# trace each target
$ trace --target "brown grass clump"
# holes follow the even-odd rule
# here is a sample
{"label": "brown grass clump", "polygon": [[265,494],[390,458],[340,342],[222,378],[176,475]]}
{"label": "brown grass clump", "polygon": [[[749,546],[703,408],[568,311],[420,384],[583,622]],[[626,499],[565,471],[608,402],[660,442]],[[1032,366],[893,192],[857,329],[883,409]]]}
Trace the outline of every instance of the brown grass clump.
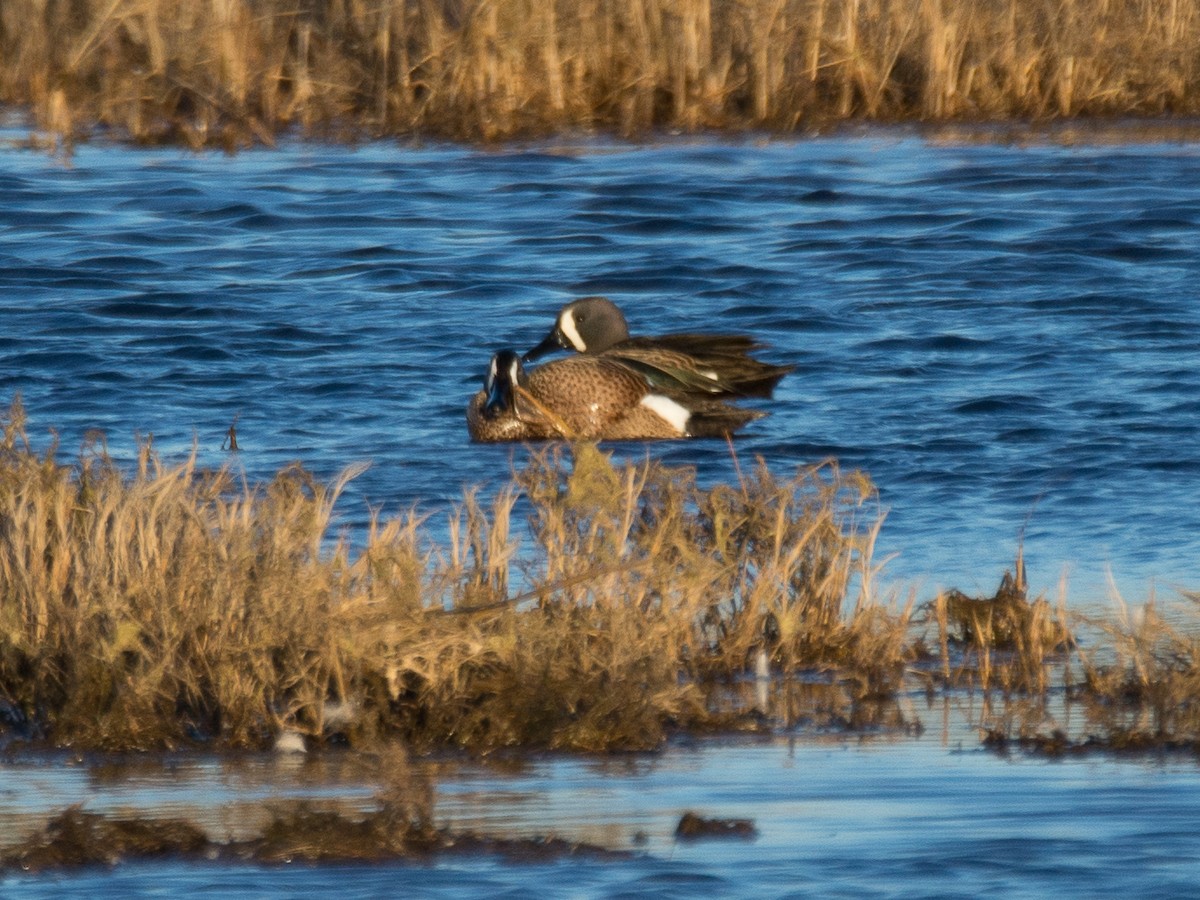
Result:
{"label": "brown grass clump", "polygon": [[[1200,753],[1200,628],[1196,618],[1196,594],[1183,595],[1191,603],[1166,615],[1154,599],[1133,611],[1117,597],[1117,613],[1110,617],[1080,617],[1080,626],[1093,636],[1087,645],[1071,643],[1072,654],[1055,656],[1065,690],[1054,704],[1045,681],[1037,690],[1005,701],[1001,715],[987,706],[980,725],[985,745],[1002,752],[1016,751],[1049,756],[1100,752],[1137,754],[1171,752]],[[1076,680],[1071,664],[1076,658],[1082,666],[1082,680]]]}
{"label": "brown grass clump", "polygon": [[1084,680],[1076,689],[1087,713],[1089,731],[1116,749],[1166,742],[1183,743],[1200,750],[1200,631],[1197,627],[1196,595],[1188,595],[1192,608],[1182,610],[1174,623],[1166,619],[1153,599],[1135,611],[1120,603],[1116,618],[1096,623],[1110,641],[1087,652],[1080,651]]}
{"label": "brown grass clump", "polygon": [[[842,473],[833,461],[800,470],[793,479],[778,480],[763,463],[736,484],[699,489],[692,470],[667,468],[654,464],[614,468],[607,457],[590,447],[576,449],[571,472],[553,455],[536,460],[519,478],[535,507],[534,534],[549,564],[538,580],[562,587],[541,601],[590,605],[616,593],[631,599],[641,618],[657,615],[695,623],[695,629],[679,629],[689,644],[676,648],[674,655],[693,660],[690,673],[699,677],[742,671],[754,652],[765,647],[776,669],[789,674],[803,667],[834,667],[861,661],[858,654],[874,632],[875,608],[869,596],[874,528],[859,528],[852,515],[875,497],[872,485],[861,472]],[[859,576],[859,605],[846,608],[854,577]],[[607,557],[613,561],[597,573],[596,562]],[[604,577],[579,579],[591,571]]]}
{"label": "brown grass clump", "polygon": [[1117,115],[1194,115],[1200,108],[1200,2],[1196,0],[1068,0],[1036,4],[1018,0],[777,0],[747,4],[736,0],[349,0],[337,3],[297,3],[290,0],[8,0],[0,5],[0,102],[29,108],[39,128],[69,140],[103,127],[133,141],[231,147],[270,142],[284,130],[331,136],[437,135],[480,140],[596,128],[629,135],[664,129],[787,130],[844,119],[936,121]]}
{"label": "brown grass clump", "polygon": [[[324,547],[332,506],[350,473],[330,487],[317,484],[302,470],[288,468],[261,489],[237,484],[228,472],[200,472],[194,458],[166,467],[147,446],[142,446],[135,472],[126,475],[105,455],[102,442],[87,446],[74,468],[34,454],[25,439],[21,407],[13,404],[0,445],[0,695],[58,742],[97,747],[162,746],[193,738],[216,737],[234,746],[260,744],[292,719],[317,716],[327,698],[345,686],[353,656],[341,642],[350,638],[338,624],[349,568],[346,546]],[[416,560],[408,559],[406,573],[415,576]]]}
{"label": "brown grass clump", "polygon": [[971,597],[956,589],[939,593],[931,605],[930,617],[937,630],[942,680],[949,686],[977,686],[986,691],[994,687],[1005,692],[1016,691],[1044,694],[1048,687],[1052,665],[1061,664],[1075,641],[1067,623],[1064,591],[1057,612],[1044,597],[1028,600],[1023,553],[1019,550],[1013,571],[1006,571],[993,597]]}
{"label": "brown grass clump", "polygon": [[[71,466],[32,451],[23,429],[23,410],[14,403],[0,442],[0,699],[9,728],[62,745],[130,749],[210,740],[220,746],[264,746],[285,729],[320,740],[336,733],[357,744],[396,734],[419,746],[606,748],[655,747],[672,726],[709,727],[726,720],[714,697],[762,649],[782,674],[814,666],[846,680],[856,697],[895,689],[903,663],[907,613],[880,608],[870,595],[871,549],[876,523],[860,528],[854,516],[873,495],[865,477],[824,464],[779,481],[762,465],[735,487],[698,488],[692,472],[649,462],[617,466],[592,446],[575,447],[571,464],[555,452],[538,456],[485,506],[471,491],[453,513],[448,545],[431,546],[416,515],[373,523],[359,550],[328,534],[333,505],[353,470],[324,486],[298,468],[287,468],[265,485],[248,486],[225,471],[201,472],[192,458],[170,467],[145,445],[132,472],[121,471],[95,439]],[[518,503],[529,510],[531,545],[512,519]],[[857,583],[858,601],[847,608],[848,593]]]}
{"label": "brown grass clump", "polygon": [[[648,463],[616,467],[592,445],[574,446],[570,467],[558,452],[535,456],[516,480],[529,505],[535,551],[525,576],[531,587],[514,598],[508,592],[512,548],[492,539],[509,535],[512,495],[502,494],[488,519],[471,503],[461,513],[472,566],[453,566],[458,575],[445,611],[427,612],[429,634],[439,634],[436,659],[405,653],[391,671],[397,707],[446,739],[476,746],[533,745],[578,749],[607,745],[647,748],[660,743],[671,725],[711,725],[715,684],[744,672],[754,651],[767,646],[778,669],[786,673],[803,666],[829,667],[871,679],[882,664],[871,641],[883,627],[900,630],[865,597],[847,616],[843,609],[852,575],[869,562],[872,534],[857,534],[844,517],[871,495],[861,475],[842,476],[832,464],[802,471],[792,480],[780,483],[763,467],[736,488],[699,489],[691,471]],[[884,667],[904,652],[894,648]]]}

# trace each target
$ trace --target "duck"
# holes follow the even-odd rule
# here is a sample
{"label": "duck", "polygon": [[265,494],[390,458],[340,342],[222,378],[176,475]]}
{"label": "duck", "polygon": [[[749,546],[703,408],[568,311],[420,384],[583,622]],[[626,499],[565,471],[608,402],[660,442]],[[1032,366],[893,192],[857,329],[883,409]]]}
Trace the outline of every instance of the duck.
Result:
{"label": "duck", "polygon": [[695,397],[685,401],[658,392],[640,373],[604,357],[577,355],[526,369],[521,354],[506,348],[492,355],[483,389],[475,393],[468,405],[466,418],[470,439],[480,443],[555,440],[652,440],[728,436],[767,413],[743,409],[717,399]]}
{"label": "duck", "polygon": [[573,301],[562,307],[550,332],[539,344],[524,354],[522,360],[529,363],[561,348],[587,357],[607,359],[639,374],[657,390],[674,399],[694,397],[731,398],[770,398],[778,384],[795,366],[766,363],[753,357],[752,352],[766,346],[749,336],[737,334],[676,333],[655,337],[631,337],[625,316],[617,305],[606,297],[592,296]]}

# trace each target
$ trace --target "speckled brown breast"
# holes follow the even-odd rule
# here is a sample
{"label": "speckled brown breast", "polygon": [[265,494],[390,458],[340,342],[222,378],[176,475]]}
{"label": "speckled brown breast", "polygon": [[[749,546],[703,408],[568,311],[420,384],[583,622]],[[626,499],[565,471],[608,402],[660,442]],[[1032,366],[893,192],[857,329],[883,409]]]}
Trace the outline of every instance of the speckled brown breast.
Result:
{"label": "speckled brown breast", "polygon": [[640,403],[650,390],[642,377],[615,362],[596,357],[573,356],[529,370],[527,388],[534,398],[558,415],[574,437],[582,439],[648,439],[684,437],[684,433]]}
{"label": "speckled brown breast", "polygon": [[520,417],[514,409],[494,416],[486,416],[483,411],[487,397],[485,391],[479,391],[470,401],[467,411],[467,422],[468,432],[472,440],[479,442],[506,442],[543,440],[555,438],[560,436],[550,423],[539,418]]}
{"label": "speckled brown breast", "polygon": [[467,411],[468,432],[473,440],[481,442],[529,441],[550,439],[619,440],[679,438],[687,435],[640,402],[650,391],[641,376],[612,361],[584,356],[573,356],[529,369],[524,388],[535,402],[530,402],[518,394],[513,409],[494,416],[484,415],[486,396],[482,390],[472,398]]}

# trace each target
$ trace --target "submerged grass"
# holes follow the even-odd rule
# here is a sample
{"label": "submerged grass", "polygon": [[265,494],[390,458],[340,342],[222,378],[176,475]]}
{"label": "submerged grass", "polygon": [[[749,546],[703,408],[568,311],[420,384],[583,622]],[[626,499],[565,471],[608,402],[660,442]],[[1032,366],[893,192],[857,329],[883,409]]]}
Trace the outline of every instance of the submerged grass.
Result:
{"label": "submerged grass", "polygon": [[[285,730],[321,739],[336,734],[357,744],[396,735],[417,746],[604,748],[650,748],[673,727],[717,727],[730,722],[716,696],[761,650],[785,673],[812,667],[845,674],[859,695],[894,687],[902,671],[905,610],[885,610],[869,595],[873,528],[870,483],[827,462],[781,481],[761,465],[736,485],[701,489],[693,472],[649,462],[619,466],[591,445],[538,455],[486,506],[471,492],[453,513],[448,545],[431,546],[416,515],[373,523],[360,550],[328,534],[333,506],[352,470],[325,486],[298,468],[285,469],[266,485],[246,486],[226,471],[202,472],[192,458],[172,467],[143,446],[134,471],[123,472],[94,441],[71,466],[30,449],[19,403],[11,407],[0,445],[0,701],[11,730],[60,745],[95,748],[155,748],[205,740],[224,747],[265,746]],[[529,506],[531,546],[525,546],[512,518],[519,497]],[[859,592],[856,604],[845,605],[853,584]]]}
{"label": "submerged grass", "polygon": [[1113,115],[1195,115],[1200,109],[1200,0],[1046,0],[754,0],[350,0],[306,4],[292,0],[8,0],[0,5],[0,102],[31,109],[38,127],[69,141],[103,127],[134,141],[229,147],[271,142],[285,129],[336,137],[419,134],[485,140],[581,129],[637,134],[655,130],[744,129],[787,131],[844,119],[937,121]]}
{"label": "submerged grass", "polygon": [[[1200,753],[1200,595],[1184,593],[1184,603],[1167,613],[1153,597],[1141,607],[1131,608],[1115,593],[1116,613],[1107,616],[1075,615],[1073,629],[1067,630],[1065,608],[1055,617],[1040,598],[1013,619],[1019,624],[1006,648],[999,648],[978,634],[963,646],[957,683],[973,687],[998,688],[1002,697],[995,706],[988,699],[979,722],[985,746],[1001,752],[1017,751],[1050,756],[1085,753]],[[1005,601],[1008,577],[996,597],[970,601],[978,605]],[[971,609],[972,622],[980,615],[978,608]],[[966,664],[975,650],[974,666]]]}

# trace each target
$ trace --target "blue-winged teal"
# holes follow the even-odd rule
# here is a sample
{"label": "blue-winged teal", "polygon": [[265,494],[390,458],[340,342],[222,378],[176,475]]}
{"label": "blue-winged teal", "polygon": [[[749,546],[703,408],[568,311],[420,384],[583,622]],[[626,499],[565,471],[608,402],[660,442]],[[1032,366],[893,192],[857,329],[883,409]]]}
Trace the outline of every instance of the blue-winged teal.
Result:
{"label": "blue-winged teal", "polygon": [[515,351],[503,350],[493,355],[484,388],[473,397],[467,409],[467,424],[471,439],[481,442],[524,441],[555,439],[606,440],[640,440],[727,436],[766,413],[740,409],[719,400],[698,397],[682,402],[655,391],[639,373],[604,357],[574,356],[526,370]]}
{"label": "blue-winged teal", "polygon": [[630,337],[625,317],[614,303],[604,297],[587,297],[568,304],[559,312],[554,327],[544,340],[523,356],[527,362],[559,348],[614,361],[640,374],[657,390],[677,399],[695,396],[726,397],[770,397],[779,381],[795,367],[765,363],[751,356],[751,352],[764,346],[749,336],[724,334],[672,334],[656,337]]}

